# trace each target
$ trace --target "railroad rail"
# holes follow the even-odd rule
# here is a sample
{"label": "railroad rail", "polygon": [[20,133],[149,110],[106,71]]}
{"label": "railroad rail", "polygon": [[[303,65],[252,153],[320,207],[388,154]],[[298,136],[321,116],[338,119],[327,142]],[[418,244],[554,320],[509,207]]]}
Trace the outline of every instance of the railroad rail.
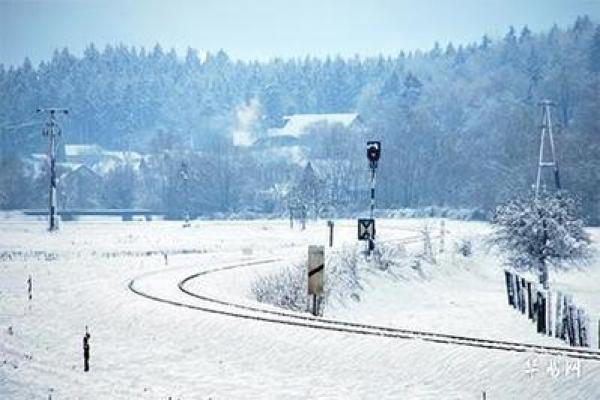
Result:
{"label": "railroad rail", "polygon": [[131,280],[128,285],[129,289],[134,293],[151,300],[180,307],[221,315],[263,322],[275,323],[284,325],[352,334],[409,340],[419,340],[427,342],[473,347],[491,350],[525,353],[526,352],[595,361],[600,362],[600,351],[577,348],[533,344],[472,337],[420,330],[398,328],[328,319],[299,313],[280,311],[232,302],[193,292],[186,287],[190,281],[200,278],[209,274],[242,268],[256,267],[283,261],[282,258],[256,260],[228,265],[203,271],[187,276],[178,282],[177,286],[180,292],[206,303],[201,305],[165,298],[146,292],[139,288],[136,282],[153,274],[165,273],[165,270],[151,272],[140,276]]}

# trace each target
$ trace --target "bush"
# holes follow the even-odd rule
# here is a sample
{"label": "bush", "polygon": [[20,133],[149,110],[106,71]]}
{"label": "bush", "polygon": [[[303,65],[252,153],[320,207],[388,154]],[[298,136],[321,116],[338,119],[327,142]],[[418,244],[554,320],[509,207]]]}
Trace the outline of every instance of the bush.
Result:
{"label": "bush", "polygon": [[457,252],[465,257],[468,257],[472,255],[473,251],[473,245],[471,240],[462,238],[464,239],[459,239],[456,243],[456,250]]}
{"label": "bush", "polygon": [[516,198],[498,207],[492,220],[495,230],[491,241],[507,252],[510,261],[516,268],[529,269],[543,267],[547,261],[557,266],[571,263],[588,258],[590,240],[589,235],[585,232],[582,221],[577,215],[577,203],[575,199],[564,192],[542,193],[536,198],[531,194],[525,198]]}
{"label": "bush", "polygon": [[[362,279],[359,270],[387,271],[391,272],[398,267],[402,267],[401,261],[403,261],[406,254],[402,246],[384,243],[378,243],[370,261],[367,263],[362,252],[363,244],[352,246],[345,246],[329,255],[326,260],[326,270],[324,290],[321,304],[323,309],[330,303],[344,303],[350,300],[356,301],[360,299],[360,293],[363,289]],[[297,311],[307,310],[307,267],[305,263],[300,263],[266,276],[257,278],[251,285],[251,293],[258,301],[284,308]]]}
{"label": "bush", "polygon": [[261,302],[296,311],[304,311],[307,307],[307,287],[306,270],[307,268],[305,264],[297,264],[280,270],[276,273],[257,278],[251,285],[251,292],[258,301]]}

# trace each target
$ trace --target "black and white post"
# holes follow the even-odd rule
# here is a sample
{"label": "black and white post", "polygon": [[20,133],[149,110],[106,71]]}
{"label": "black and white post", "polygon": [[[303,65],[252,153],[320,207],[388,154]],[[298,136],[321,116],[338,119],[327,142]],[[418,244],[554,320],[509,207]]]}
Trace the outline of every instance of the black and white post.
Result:
{"label": "black and white post", "polygon": [[[376,171],[380,157],[381,153],[381,141],[367,141],[367,157],[369,161],[369,165],[371,172],[370,204],[370,219],[374,221],[375,198]],[[374,235],[369,238],[369,254],[374,248]]]}
{"label": "black and white post", "polygon": [[50,171],[49,202],[49,230],[53,231],[58,229],[57,208],[57,196],[56,167],[56,151],[58,139],[61,135],[61,130],[56,121],[56,114],[68,114],[68,110],[63,108],[38,108],[36,112],[46,112],[49,114],[49,118],[43,130],[43,136],[48,136],[48,159]]}
{"label": "black and white post", "polygon": [[317,316],[320,314],[319,307],[320,299],[323,291],[324,281],[324,268],[325,264],[324,251],[324,246],[310,245],[308,248],[308,284],[309,308],[312,302],[312,311],[313,315]]}

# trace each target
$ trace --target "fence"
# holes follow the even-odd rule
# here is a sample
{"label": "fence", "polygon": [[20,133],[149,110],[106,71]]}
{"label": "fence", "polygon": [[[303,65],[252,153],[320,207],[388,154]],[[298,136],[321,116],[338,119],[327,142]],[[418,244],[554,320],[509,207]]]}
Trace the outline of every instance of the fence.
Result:
{"label": "fence", "polygon": [[540,289],[539,285],[530,281],[516,273],[509,271],[505,271],[505,276],[508,304],[530,319],[536,324],[537,332],[543,334],[561,339],[571,346],[592,347],[590,324],[590,319],[583,308],[577,306],[574,302],[572,296],[558,291]]}

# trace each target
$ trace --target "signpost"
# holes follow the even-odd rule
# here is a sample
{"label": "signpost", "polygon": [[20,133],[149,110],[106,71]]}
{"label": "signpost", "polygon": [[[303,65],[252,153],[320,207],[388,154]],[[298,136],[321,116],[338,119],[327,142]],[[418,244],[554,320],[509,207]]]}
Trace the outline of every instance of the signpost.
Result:
{"label": "signpost", "polygon": [[370,240],[375,237],[375,219],[358,219],[358,240]]}
{"label": "signpost", "polygon": [[319,313],[318,300],[320,297],[323,290],[324,272],[324,246],[310,245],[308,248],[308,294],[312,296],[312,307],[313,315],[317,316]]}

